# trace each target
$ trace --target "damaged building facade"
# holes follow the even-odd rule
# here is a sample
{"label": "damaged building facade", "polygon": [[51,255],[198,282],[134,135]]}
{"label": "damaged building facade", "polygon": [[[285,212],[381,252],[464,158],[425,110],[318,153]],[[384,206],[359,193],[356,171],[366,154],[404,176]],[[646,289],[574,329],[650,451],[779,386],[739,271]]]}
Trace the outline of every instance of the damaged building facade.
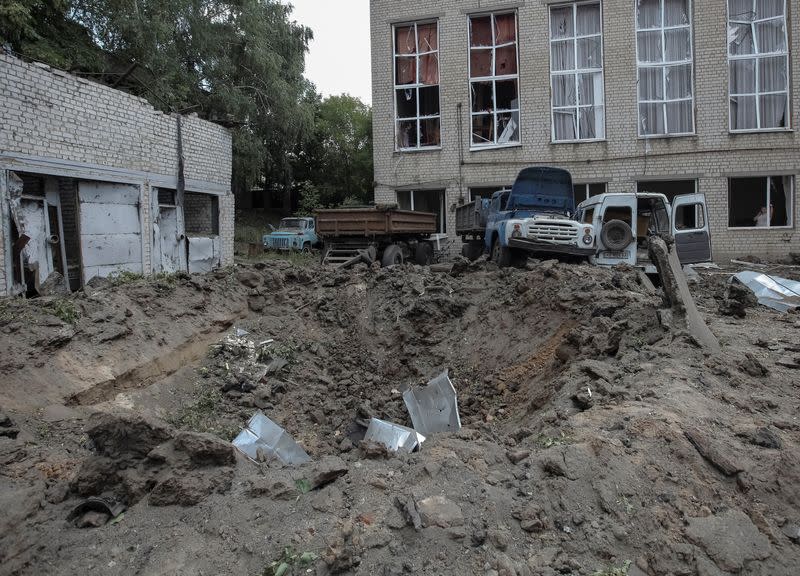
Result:
{"label": "damaged building facade", "polygon": [[799,250],[797,180],[800,173],[800,33],[800,9],[784,0],[687,0],[565,1],[451,0],[439,2],[375,0],[371,4],[375,180],[375,200],[439,214],[439,229],[454,239],[456,205],[511,185],[520,169],[536,164],[566,168],[574,175],[576,203],[603,192],[653,191],[673,195],[699,192],[706,195],[715,260],[748,255],[779,259]]}
{"label": "damaged building facade", "polygon": [[0,210],[0,295],[33,294],[63,286],[47,286],[59,278],[67,279],[62,285],[75,291],[93,278],[124,272],[139,274],[207,271],[233,263],[234,200],[231,191],[232,139],[227,129],[193,116],[168,115],[158,111],[141,98],[35,63],[29,63],[9,55],[0,54]]}

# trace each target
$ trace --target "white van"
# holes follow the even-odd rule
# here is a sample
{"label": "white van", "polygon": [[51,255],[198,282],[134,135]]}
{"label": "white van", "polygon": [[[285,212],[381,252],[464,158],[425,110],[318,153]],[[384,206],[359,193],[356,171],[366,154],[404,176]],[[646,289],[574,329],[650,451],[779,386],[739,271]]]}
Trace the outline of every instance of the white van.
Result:
{"label": "white van", "polygon": [[594,196],[581,203],[576,210],[575,219],[584,224],[592,226],[595,232],[595,254],[589,258],[592,264],[609,266],[624,263],[643,268],[648,273],[657,273],[648,257],[648,237],[653,234],[668,234],[674,237],[678,255],[682,264],[709,262],[712,258],[711,244],[707,211],[704,194],[679,195],[674,197],[672,206],[664,194],[646,193],[607,193]]}

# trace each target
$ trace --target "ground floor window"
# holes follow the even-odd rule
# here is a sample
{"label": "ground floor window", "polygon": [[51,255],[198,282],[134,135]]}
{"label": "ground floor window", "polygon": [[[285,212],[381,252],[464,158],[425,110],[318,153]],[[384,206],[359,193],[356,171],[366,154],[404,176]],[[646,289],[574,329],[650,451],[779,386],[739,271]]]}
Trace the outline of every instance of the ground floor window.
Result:
{"label": "ground floor window", "polygon": [[[637,183],[637,193],[657,193],[664,194],[671,203],[676,196],[696,194],[697,190],[697,180],[691,179],[683,180],[669,180],[641,181]],[[674,216],[675,227],[679,230],[686,230],[701,229],[705,226],[704,217],[704,212],[701,205],[697,204],[683,205]]]}
{"label": "ground floor window", "polygon": [[607,185],[604,181],[599,183],[586,183],[576,184],[573,186],[574,200],[576,206],[591,197],[605,193]]}
{"label": "ground floor window", "polygon": [[207,194],[186,192],[184,196],[184,212],[185,230],[187,235],[204,235],[206,236],[219,234],[219,208],[218,197]]}
{"label": "ground floor window", "polygon": [[792,219],[794,184],[794,179],[790,176],[771,176],[765,177],[730,178],[728,199],[729,227],[733,228],[776,227],[788,227],[792,225]]}
{"label": "ground floor window", "polygon": [[469,201],[473,201],[479,197],[483,199],[490,199],[495,192],[505,189],[510,189],[512,185],[505,185],[478,187],[471,187],[469,190]]}
{"label": "ground floor window", "polygon": [[408,210],[433,213],[437,214],[437,232],[442,233],[446,232],[445,190],[420,190],[410,191],[406,190],[404,191],[397,191],[397,202],[401,210]]}

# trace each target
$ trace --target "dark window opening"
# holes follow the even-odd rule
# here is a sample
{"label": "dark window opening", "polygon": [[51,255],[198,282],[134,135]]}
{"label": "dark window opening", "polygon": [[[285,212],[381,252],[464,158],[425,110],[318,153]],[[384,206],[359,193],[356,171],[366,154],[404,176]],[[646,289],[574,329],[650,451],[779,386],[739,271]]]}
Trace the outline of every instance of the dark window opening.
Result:
{"label": "dark window opening", "polygon": [[792,225],[791,218],[793,203],[793,178],[788,176],[776,176],[774,177],[737,178],[729,178],[729,196],[728,200],[729,216],[729,227],[733,228],[776,227],[786,227]]}
{"label": "dark window opening", "polygon": [[606,182],[601,182],[599,183],[592,183],[576,184],[573,186],[574,200],[576,206],[591,197],[606,193]]}
{"label": "dark window opening", "polygon": [[186,235],[213,236],[219,234],[219,198],[210,194],[192,193],[187,192],[184,196],[184,218]]}
{"label": "dark window opening", "polygon": [[409,191],[405,191],[397,191],[397,199],[398,205],[401,210],[408,210],[433,213],[437,215],[437,233],[446,233],[445,190],[423,190]]}
{"label": "dark window opening", "polygon": [[670,180],[648,181],[641,181],[637,183],[637,192],[642,193],[657,193],[664,194],[671,203],[676,195],[682,195],[695,194],[697,190],[697,180],[689,179],[691,180]]}
{"label": "dark window opening", "polygon": [[158,198],[158,204],[162,206],[176,206],[176,191],[162,188],[157,188]]}

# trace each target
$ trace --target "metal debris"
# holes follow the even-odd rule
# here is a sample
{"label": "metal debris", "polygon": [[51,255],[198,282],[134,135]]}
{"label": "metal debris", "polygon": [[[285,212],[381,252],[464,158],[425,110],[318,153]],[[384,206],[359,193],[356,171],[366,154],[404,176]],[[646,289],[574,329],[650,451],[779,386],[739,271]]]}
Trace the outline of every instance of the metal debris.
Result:
{"label": "metal debris", "polygon": [[259,462],[277,457],[285,464],[292,465],[310,462],[311,458],[304,450],[286,431],[259,411],[249,420],[246,428],[234,439],[233,444],[237,449],[253,461]]}
{"label": "metal debris", "polygon": [[419,447],[425,440],[425,436],[412,429],[375,418],[372,418],[365,435],[364,440],[369,442],[373,442],[384,445],[387,449],[393,452],[405,452],[410,453]]}
{"label": "metal debris", "polygon": [[458,411],[456,391],[446,370],[428,383],[425,387],[408,389],[403,394],[404,401],[409,412],[415,430],[426,436],[441,432],[455,432],[462,428]]}
{"label": "metal debris", "polygon": [[800,308],[800,282],[752,271],[744,271],[735,275],[734,278],[751,289],[755,294],[760,304],[782,312],[787,312],[793,309]]}

